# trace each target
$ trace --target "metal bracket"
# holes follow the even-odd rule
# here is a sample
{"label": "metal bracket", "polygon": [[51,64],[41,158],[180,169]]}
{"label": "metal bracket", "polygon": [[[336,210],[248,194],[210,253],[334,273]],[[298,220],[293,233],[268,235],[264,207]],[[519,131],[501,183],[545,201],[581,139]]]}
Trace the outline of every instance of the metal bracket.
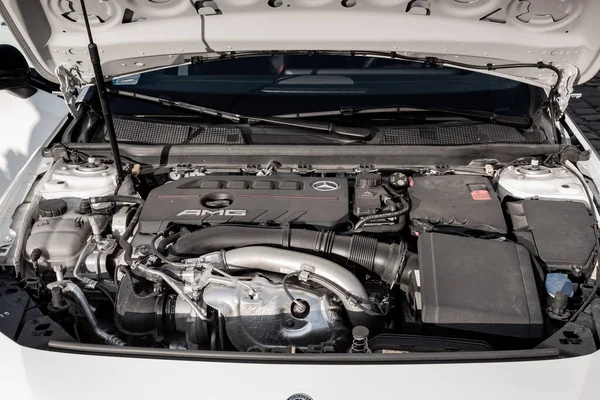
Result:
{"label": "metal bracket", "polygon": [[257,174],[259,171],[263,169],[264,168],[260,165],[253,165],[249,164],[244,168],[240,168],[241,172],[246,174],[253,175]]}
{"label": "metal bracket", "polygon": [[272,173],[277,172],[278,168],[280,167],[280,163],[276,161],[270,161],[266,168],[261,168],[256,174],[256,176],[270,176]]}
{"label": "metal bracket", "polygon": [[357,174],[364,173],[374,173],[378,172],[378,169],[374,167],[376,166],[370,165],[358,165],[360,166],[354,168],[353,171],[353,172]]}
{"label": "metal bracket", "polygon": [[266,167],[259,164],[248,164],[245,168],[241,168],[241,172],[251,175],[262,176],[268,176],[277,171],[280,165],[281,164],[275,161],[271,161]]}
{"label": "metal bracket", "polygon": [[304,164],[306,165],[298,165],[298,167],[297,168],[293,168],[290,170],[294,173],[300,174],[301,175],[305,175],[316,171],[316,169],[309,164]]}
{"label": "metal bracket", "polygon": [[77,88],[87,84],[83,79],[81,73],[77,67],[65,65],[58,65],[55,70],[55,74],[59,80],[60,86],[60,90],[67,106],[71,114],[75,116],[76,110],[76,103],[78,91]]}
{"label": "metal bracket", "polygon": [[[245,288],[251,298],[255,298],[258,293],[250,286],[237,277],[233,276],[218,268],[216,268],[210,264],[203,264],[196,266],[203,269],[199,270],[195,267],[190,270],[191,276],[191,281],[185,277],[183,277],[186,284],[183,290],[185,291],[189,288],[195,293],[200,291],[210,284],[213,283],[230,287],[240,286]],[[218,277],[215,273],[219,275]]]}
{"label": "metal bracket", "polygon": [[310,277],[311,271],[305,270],[303,269],[298,275],[298,279],[302,282],[306,283],[308,282]]}
{"label": "metal bracket", "polygon": [[179,164],[173,167],[169,173],[169,178],[174,181],[178,180],[185,177],[198,176],[204,176],[208,173],[207,169],[203,166],[195,166],[191,164]]}

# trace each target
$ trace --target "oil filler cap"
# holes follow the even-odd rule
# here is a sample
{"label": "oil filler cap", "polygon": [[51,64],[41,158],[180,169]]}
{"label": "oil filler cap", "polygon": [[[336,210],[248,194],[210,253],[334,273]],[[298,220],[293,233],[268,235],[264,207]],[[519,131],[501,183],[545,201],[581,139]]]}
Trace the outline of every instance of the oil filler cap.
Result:
{"label": "oil filler cap", "polygon": [[67,204],[64,200],[60,199],[49,199],[47,200],[40,200],[38,207],[38,213],[40,217],[55,217],[63,215],[67,212]]}

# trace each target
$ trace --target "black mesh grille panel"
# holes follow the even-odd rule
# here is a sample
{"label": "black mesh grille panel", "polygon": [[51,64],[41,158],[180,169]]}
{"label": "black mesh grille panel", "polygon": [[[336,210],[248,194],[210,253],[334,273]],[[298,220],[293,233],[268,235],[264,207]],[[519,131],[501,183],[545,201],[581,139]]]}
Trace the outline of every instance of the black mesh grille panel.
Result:
{"label": "black mesh grille panel", "polygon": [[115,118],[114,121],[116,135],[118,140],[140,142],[151,144],[215,144],[220,145],[243,144],[244,142],[240,131],[235,128],[209,127],[198,127],[179,125],[174,125]]}
{"label": "black mesh grille panel", "polygon": [[124,119],[114,119],[114,124],[116,136],[120,140],[128,141],[145,142],[153,144],[160,144],[181,143],[188,137],[188,133],[190,129],[188,126],[174,125],[136,121]]}
{"label": "black mesh grille panel", "polygon": [[398,129],[390,129],[384,131],[380,144],[385,145],[438,145],[442,146],[461,145],[467,145],[487,143],[540,143],[538,134],[523,134],[516,129],[511,127],[489,124],[480,124],[477,125],[433,127]]}
{"label": "black mesh grille panel", "polygon": [[192,127],[189,135],[185,142],[187,144],[223,144],[221,145],[230,144],[244,144],[243,139],[239,130],[235,128],[218,128],[214,127],[204,128]]}

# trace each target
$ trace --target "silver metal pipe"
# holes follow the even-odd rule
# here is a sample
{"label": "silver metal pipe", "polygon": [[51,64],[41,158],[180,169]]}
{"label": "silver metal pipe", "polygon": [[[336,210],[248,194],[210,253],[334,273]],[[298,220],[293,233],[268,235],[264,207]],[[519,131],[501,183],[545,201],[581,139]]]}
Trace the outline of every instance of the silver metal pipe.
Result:
{"label": "silver metal pipe", "polygon": [[178,284],[170,277],[166,274],[162,272],[145,266],[141,264],[137,264],[134,269],[137,269],[148,275],[151,275],[161,279],[163,281],[173,289],[190,307],[196,314],[200,320],[207,322],[213,321],[207,315],[205,310],[204,310],[186,294]]}
{"label": "silver metal pipe", "polygon": [[[366,300],[369,298],[363,286],[354,274],[334,262],[312,255],[299,252],[263,246],[252,246],[225,251],[225,261],[230,269],[254,269],[284,274],[288,274],[296,272],[307,272],[309,281],[311,272],[335,284],[329,285],[320,281],[319,283],[337,295],[340,299],[349,313],[365,314],[365,309],[372,310],[371,304],[366,303],[361,306],[357,305],[355,300],[348,297],[347,292],[358,298]],[[347,293],[342,292],[338,288],[343,288]]]}
{"label": "silver metal pipe", "polygon": [[101,229],[98,221],[98,217],[93,215],[89,217],[88,216],[88,221],[91,227],[94,240],[94,241],[98,242],[100,240],[101,236]]}
{"label": "silver metal pipe", "polygon": [[115,335],[109,334],[101,329],[95,316],[83,292],[79,286],[73,282],[68,280],[63,280],[61,281],[53,282],[47,285],[50,290],[54,287],[60,287],[65,292],[72,293],[79,304],[92,328],[95,334],[107,344],[117,346],[125,346],[126,343]]}
{"label": "silver metal pipe", "polygon": [[73,276],[84,284],[86,288],[90,288],[92,289],[96,287],[97,283],[96,281],[90,278],[86,277],[80,275],[80,269],[83,262],[85,258],[95,246],[95,243],[89,240],[88,241],[80,253],[73,270]]}
{"label": "silver metal pipe", "polygon": [[62,265],[54,265],[53,267],[54,273],[55,271],[57,281],[62,281],[64,280],[64,276],[63,269]]}

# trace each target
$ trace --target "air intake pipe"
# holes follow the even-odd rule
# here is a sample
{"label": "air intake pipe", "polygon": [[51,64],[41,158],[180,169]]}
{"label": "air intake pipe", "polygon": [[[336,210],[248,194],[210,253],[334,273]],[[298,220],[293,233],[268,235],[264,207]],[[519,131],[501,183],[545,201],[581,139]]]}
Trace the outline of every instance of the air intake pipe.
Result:
{"label": "air intake pipe", "polygon": [[219,225],[202,229],[181,237],[170,247],[169,252],[170,258],[180,259],[198,256],[224,249],[228,249],[259,245],[266,245],[299,250],[307,250],[326,258],[336,256],[346,259],[348,267],[360,266],[380,276],[383,281],[390,283],[395,282],[406,253],[406,247],[405,243],[395,244],[380,243],[377,239],[359,235],[346,236],[338,235],[331,231],[312,231],[299,229],[246,226]]}
{"label": "air intake pipe", "polygon": [[347,311],[349,319],[353,326],[372,326],[376,314],[373,310],[366,290],[357,278],[350,272],[332,262],[316,256],[292,251],[261,246],[253,246],[228,251],[221,253],[225,264],[229,270],[242,269],[253,269],[279,273],[286,271],[290,273],[299,273],[303,271],[310,271],[307,275],[307,280],[317,283],[333,292],[340,299]]}

